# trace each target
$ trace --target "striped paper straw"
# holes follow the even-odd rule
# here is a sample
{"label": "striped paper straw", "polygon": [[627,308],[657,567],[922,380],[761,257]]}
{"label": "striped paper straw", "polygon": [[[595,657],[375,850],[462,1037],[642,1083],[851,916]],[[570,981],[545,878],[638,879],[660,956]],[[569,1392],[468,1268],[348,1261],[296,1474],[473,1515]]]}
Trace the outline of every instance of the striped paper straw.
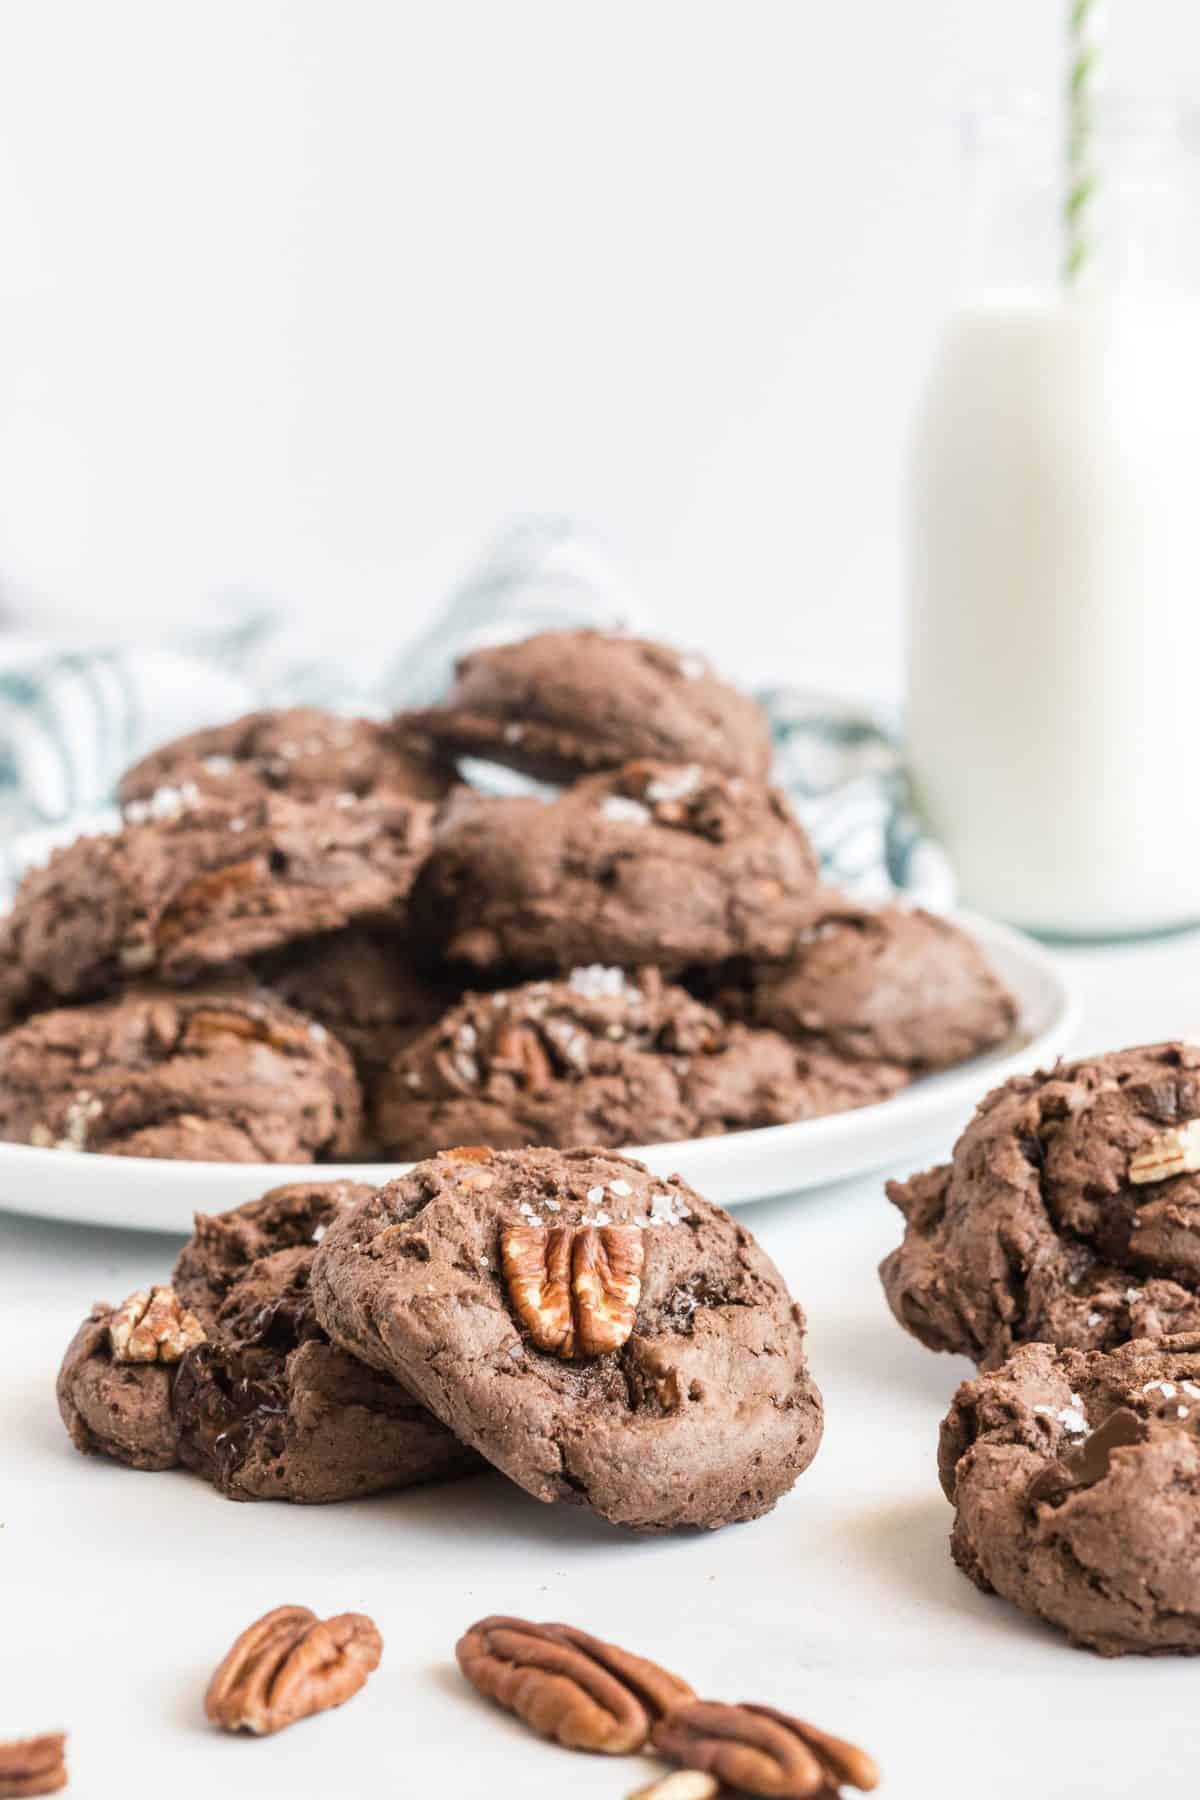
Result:
{"label": "striped paper straw", "polygon": [[1097,177],[1095,162],[1095,104],[1100,71],[1100,42],[1106,16],[1106,0],[1069,0],[1069,47],[1070,61],[1067,95],[1067,174],[1064,214],[1065,241],[1064,278],[1068,285],[1079,285],[1094,264],[1095,246],[1094,238]]}

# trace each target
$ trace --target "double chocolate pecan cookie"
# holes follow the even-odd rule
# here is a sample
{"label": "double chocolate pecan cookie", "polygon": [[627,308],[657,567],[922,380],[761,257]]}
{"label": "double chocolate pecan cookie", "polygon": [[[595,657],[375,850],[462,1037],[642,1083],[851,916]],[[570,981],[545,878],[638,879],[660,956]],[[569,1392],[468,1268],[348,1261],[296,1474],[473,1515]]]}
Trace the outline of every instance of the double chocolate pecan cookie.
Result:
{"label": "double chocolate pecan cookie", "polygon": [[859,1106],[886,1097],[906,1084],[909,1073],[897,1065],[853,1061],[819,1046],[797,1047],[775,1032],[732,1024],[651,969],[632,974],[595,965],[576,970],[565,981],[540,981],[505,991],[468,996],[394,1059],[375,1089],[375,1136],[398,1156],[421,1157],[465,1143],[486,1143],[497,1149],[539,1144],[563,1148],[662,1142],[775,1124]]}
{"label": "double chocolate pecan cookie", "polygon": [[764,779],[770,769],[772,748],[766,716],[754,701],[714,676],[703,659],[635,638],[589,630],[544,632],[520,642],[474,651],[459,661],[451,693],[438,707],[420,715],[419,723],[436,741],[455,752],[487,757],[549,780],[566,780],[643,757],[671,763],[695,762],[716,771]]}
{"label": "double chocolate pecan cookie", "polygon": [[332,1221],[371,1193],[371,1189],[337,1182],[287,1186],[219,1217],[197,1216],[195,1235],[177,1262],[173,1286],[134,1297],[120,1309],[97,1305],[79,1329],[64,1359],[58,1382],[59,1408],[75,1446],[141,1468],[191,1467],[230,1498],[322,1503],[465,1473],[480,1463],[398,1384],[331,1345],[317,1325],[308,1294],[308,1275],[316,1244]]}
{"label": "double chocolate pecan cookie", "polygon": [[1173,1042],[1083,1059],[1031,1077],[1015,1077],[986,1097],[954,1150],[952,1162],[887,1188],[906,1220],[904,1241],[880,1266],[884,1288],[897,1320],[929,1347],[968,1354],[983,1368],[997,1367],[1018,1343],[1038,1341],[1079,1348],[1109,1349],[1127,1340],[1200,1329],[1200,1047]]}
{"label": "double chocolate pecan cookie", "polygon": [[448,791],[452,777],[422,736],[408,728],[403,716],[389,724],[339,716],[314,708],[298,707],[252,713],[229,723],[193,732],[159,747],[127,771],[119,785],[119,800],[137,814],[154,810],[157,795],[166,788],[222,796],[255,786],[288,793],[297,800],[380,793],[436,801]]}
{"label": "double chocolate pecan cookie", "polygon": [[737,956],[787,957],[820,908],[817,864],[810,843],[781,795],[756,783],[703,770],[643,762],[581,781],[551,801],[461,793],[450,801],[413,897],[413,915],[454,960],[488,971],[508,966],[531,974],[601,963],[671,967],[718,962]]}
{"label": "double chocolate pecan cookie", "polygon": [[288,946],[255,959],[252,967],[257,978],[285,1001],[323,1024],[351,1051],[362,1080],[369,1082],[452,1005],[458,993],[441,976],[424,972],[402,938],[387,929],[361,925]]}
{"label": "double chocolate pecan cookie", "polygon": [[182,796],[175,811],[106,836],[80,838],[24,878],[7,925],[10,952],[29,988],[68,998],[101,992],[124,978],[155,973],[174,980],[358,920],[403,917],[407,895],[431,838],[432,808],[422,801],[381,797],[295,801],[285,796],[255,792],[241,805]]}
{"label": "double chocolate pecan cookie", "polygon": [[332,1035],[262,990],[213,988],[178,991],[134,991],[117,1000],[43,1012],[0,1038],[0,1139],[55,1149],[207,1161],[295,1163],[350,1153],[360,1131],[362,1098],[348,1053]]}
{"label": "double chocolate pecan cookie", "polygon": [[1041,1344],[1023,1345],[1002,1368],[962,1384],[942,1428],[939,1460],[943,1487],[957,1510],[951,1541],[955,1560],[976,1584],[1063,1628],[1075,1643],[1106,1654],[1200,1652],[1200,1334],[1131,1342],[1110,1352],[1084,1352]]}
{"label": "double chocolate pecan cookie", "polygon": [[922,910],[891,905],[872,910],[837,906],[808,932],[788,963],[755,969],[750,982],[749,1018],[799,1039],[815,1035],[845,1056],[904,1064],[916,1071],[940,1070],[1002,1042],[1013,1031],[1016,1005],[972,938],[951,922]]}
{"label": "double chocolate pecan cookie", "polygon": [[821,1401],[804,1361],[804,1317],[748,1230],[678,1180],[660,1181],[638,1163],[610,1152],[477,1149],[442,1154],[381,1189],[331,1226],[313,1262],[312,1285],[317,1316],[336,1343],[409,1386],[451,1430],[537,1498],[590,1506],[613,1522],[644,1529],[720,1525],[765,1513],[813,1459],[821,1435]]}

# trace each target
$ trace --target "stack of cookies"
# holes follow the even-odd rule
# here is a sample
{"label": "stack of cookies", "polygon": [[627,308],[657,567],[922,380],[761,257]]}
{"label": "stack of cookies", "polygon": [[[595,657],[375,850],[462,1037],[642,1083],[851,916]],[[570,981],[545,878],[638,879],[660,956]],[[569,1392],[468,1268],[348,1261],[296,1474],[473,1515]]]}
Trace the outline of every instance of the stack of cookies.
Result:
{"label": "stack of cookies", "polygon": [[[112,835],[81,838],[26,877],[7,920],[0,1011],[0,1138],[49,1147],[149,1157],[276,1162],[420,1158],[461,1143],[610,1147],[723,1133],[863,1106],[1002,1040],[1013,1027],[1014,1004],[971,940],[941,919],[893,907],[864,910],[821,882],[814,852],[785,799],[768,785],[772,743],[761,710],[695,659],[630,637],[557,632],[466,657],[442,706],[383,724],[300,709],[254,716],[170,743],[128,772],[120,786],[124,825]],[[459,758],[482,757],[559,786],[548,794],[485,795],[460,780]]]}
{"label": "stack of cookies", "polygon": [[200,1217],[169,1284],[91,1309],[68,1349],[58,1379],[59,1408],[76,1447],[144,1470],[186,1465],[231,1498],[325,1502],[494,1467],[540,1501],[585,1505],[611,1522],[643,1530],[720,1526],[766,1513],[814,1458],[822,1434],[822,1401],[806,1367],[804,1314],[748,1231],[676,1178],[660,1181],[634,1160],[601,1151],[446,1152],[377,1190],[340,1180],[285,1187],[219,1217]]}

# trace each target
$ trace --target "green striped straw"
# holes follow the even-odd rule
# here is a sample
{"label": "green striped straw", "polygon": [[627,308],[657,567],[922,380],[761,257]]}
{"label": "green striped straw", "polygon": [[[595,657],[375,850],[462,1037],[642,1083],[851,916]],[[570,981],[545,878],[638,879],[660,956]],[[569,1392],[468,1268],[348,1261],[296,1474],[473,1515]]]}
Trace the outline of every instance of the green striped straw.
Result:
{"label": "green striped straw", "polygon": [[1077,286],[1093,267],[1095,251],[1094,237],[1097,178],[1095,159],[1095,104],[1100,71],[1100,41],[1106,14],[1105,0],[1069,0],[1069,70],[1067,96],[1066,188],[1064,206],[1065,249],[1063,271],[1066,285]]}

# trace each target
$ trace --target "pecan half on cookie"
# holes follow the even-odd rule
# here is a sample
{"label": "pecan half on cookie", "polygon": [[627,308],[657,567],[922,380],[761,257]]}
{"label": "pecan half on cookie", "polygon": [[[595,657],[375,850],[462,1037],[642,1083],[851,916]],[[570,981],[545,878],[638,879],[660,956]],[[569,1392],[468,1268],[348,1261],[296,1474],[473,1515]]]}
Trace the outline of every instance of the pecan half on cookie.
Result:
{"label": "pecan half on cookie", "polygon": [[694,1696],[687,1682],[650,1662],[567,1625],[533,1623],[499,1616],[481,1620],[466,1632],[456,1647],[456,1657],[465,1676],[479,1691],[516,1714],[540,1734],[570,1748],[616,1754],[638,1751],[646,1743],[654,1723],[673,1707]]}
{"label": "pecan half on cookie", "polygon": [[[539,1499],[589,1505],[611,1521],[643,1529],[722,1525],[767,1511],[810,1462],[821,1438],[821,1403],[805,1363],[803,1315],[747,1229],[677,1180],[661,1181],[634,1160],[611,1153],[479,1150],[438,1156],[384,1187],[331,1227],[313,1260],[312,1291],[319,1318],[336,1343],[407,1384],[452,1431]],[[640,1270],[631,1233],[641,1240]]]}

